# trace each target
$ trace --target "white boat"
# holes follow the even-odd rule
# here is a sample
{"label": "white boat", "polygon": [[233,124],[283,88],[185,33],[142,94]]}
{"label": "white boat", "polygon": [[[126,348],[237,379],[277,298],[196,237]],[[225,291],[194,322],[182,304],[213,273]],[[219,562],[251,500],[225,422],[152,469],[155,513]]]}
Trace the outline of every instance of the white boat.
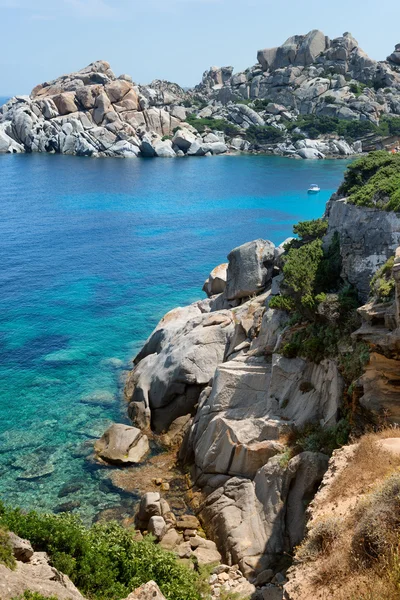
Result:
{"label": "white boat", "polygon": [[315,194],[319,192],[320,191],[320,187],[316,184],[311,184],[308,190],[308,193],[311,194]]}

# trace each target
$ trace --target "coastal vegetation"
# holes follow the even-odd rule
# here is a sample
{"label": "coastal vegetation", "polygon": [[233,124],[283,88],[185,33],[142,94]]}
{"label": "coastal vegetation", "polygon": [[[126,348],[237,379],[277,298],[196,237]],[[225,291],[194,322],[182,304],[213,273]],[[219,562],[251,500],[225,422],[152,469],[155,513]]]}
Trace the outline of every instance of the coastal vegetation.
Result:
{"label": "coastal vegetation", "polygon": [[339,194],[346,197],[350,203],[371,208],[377,208],[388,211],[400,211],[400,154],[392,154],[382,150],[380,151],[372,152],[352,163],[348,168],[345,174],[344,181],[338,191]]}
{"label": "coastal vegetation", "polygon": [[[49,555],[51,563],[55,568],[67,575],[84,595],[95,600],[115,600],[126,597],[132,590],[151,580],[156,581],[167,600],[199,600],[200,596],[201,574],[179,561],[174,554],[162,549],[149,535],[138,541],[134,538],[135,531],[124,528],[115,522],[97,523],[87,528],[77,517],[71,514],[43,514],[33,511],[26,513],[20,510],[0,504],[0,524],[2,528],[0,560],[8,566],[13,566],[12,553],[6,541],[6,530],[12,531],[19,536],[29,540],[36,551],[45,551]],[[39,600],[33,597],[27,600]]]}
{"label": "coastal vegetation", "polygon": [[[301,578],[302,564],[312,568],[309,584],[310,590],[329,590],[329,597],[333,600],[346,600],[350,598],[365,600],[398,600],[400,584],[400,561],[398,543],[400,533],[399,508],[400,477],[399,473],[400,461],[398,454],[388,453],[382,445],[388,437],[392,443],[398,442],[399,434],[397,429],[389,428],[376,433],[369,433],[361,437],[353,453],[349,453],[345,468],[341,469],[328,487],[322,502],[318,503],[310,529],[304,541],[296,550],[296,559]],[[344,511],[343,506],[352,507]],[[340,572],[340,585],[337,579]]]}

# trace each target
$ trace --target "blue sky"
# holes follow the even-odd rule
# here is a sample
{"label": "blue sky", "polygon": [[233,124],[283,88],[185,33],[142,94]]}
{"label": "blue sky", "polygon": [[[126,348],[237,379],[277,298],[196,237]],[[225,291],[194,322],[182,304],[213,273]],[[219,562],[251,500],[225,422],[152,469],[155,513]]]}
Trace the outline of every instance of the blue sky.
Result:
{"label": "blue sky", "polygon": [[116,74],[129,73],[136,82],[146,83],[156,78],[164,78],[188,86],[199,82],[204,70],[213,65],[232,65],[238,71],[255,63],[257,49],[278,45],[291,35],[317,28],[333,38],[349,30],[368,54],[379,61],[385,58],[400,40],[400,2],[396,0],[287,0],[279,2],[275,0],[0,0],[1,45],[0,62],[0,95],[28,93],[38,83],[81,68],[98,59],[108,60]]}

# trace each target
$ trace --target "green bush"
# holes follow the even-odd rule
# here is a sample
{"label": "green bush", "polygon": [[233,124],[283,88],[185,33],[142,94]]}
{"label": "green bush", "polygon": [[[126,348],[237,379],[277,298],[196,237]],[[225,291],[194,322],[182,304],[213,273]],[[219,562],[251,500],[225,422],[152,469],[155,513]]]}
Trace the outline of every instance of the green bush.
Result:
{"label": "green bush", "polygon": [[372,279],[370,284],[371,294],[377,298],[380,302],[387,302],[394,299],[395,289],[395,281],[392,272],[395,257],[391,256],[388,260],[376,273]]}
{"label": "green bush", "polygon": [[56,600],[58,599],[54,596],[48,597],[36,592],[33,592],[28,590],[24,592],[24,594],[12,599],[13,600]]}
{"label": "green bush", "polygon": [[0,564],[4,565],[8,568],[13,570],[15,568],[16,564],[13,554],[12,546],[9,539],[8,532],[2,527],[0,527]]}
{"label": "green bush", "polygon": [[327,220],[321,218],[313,220],[300,222],[293,226],[293,233],[299,237],[301,241],[305,242],[309,242],[314,240],[318,238],[322,238],[327,232],[328,224]]}
{"label": "green bush", "polygon": [[130,531],[113,522],[95,524],[87,529],[78,518],[70,514],[51,515],[34,512],[24,513],[20,510],[6,507],[0,503],[0,524],[15,532],[19,536],[30,540],[35,550],[47,552],[53,566],[70,577],[83,594],[98,600],[115,600],[126,597],[132,590],[152,579],[157,582],[161,590],[168,600],[199,600],[200,596],[197,590],[198,575],[185,566],[179,563],[174,554],[164,550],[148,537],[141,541],[135,541]]}
{"label": "green bush", "polygon": [[352,82],[349,87],[350,87],[350,91],[357,97],[359,97],[363,92],[366,86],[366,85],[362,83],[358,83]]}
{"label": "green bush", "polygon": [[293,311],[295,308],[295,304],[293,300],[290,296],[281,295],[277,295],[272,297],[269,302],[269,308],[272,308],[289,312]]}
{"label": "green bush", "polygon": [[246,139],[251,143],[257,146],[268,144],[275,143],[282,141],[285,137],[282,131],[274,127],[270,126],[261,126],[251,125],[246,131]]}
{"label": "green bush", "polygon": [[368,120],[362,120],[347,121],[336,117],[309,115],[300,115],[296,121],[285,121],[284,123],[287,129],[291,131],[296,128],[300,128],[310,139],[317,139],[320,135],[335,134],[344,137],[350,142],[361,138],[370,133],[380,133],[379,127]]}
{"label": "green bush", "polygon": [[316,239],[311,242],[306,244],[298,248],[292,248],[288,251],[283,268],[284,280],[285,287],[289,287],[289,292],[299,310],[305,309],[307,313],[315,308],[315,283],[320,263],[323,257],[322,240]]}
{"label": "green bush", "polygon": [[384,150],[369,153],[368,155],[357,160],[348,167],[345,176],[344,181],[337,192],[343,196],[347,196],[349,202],[357,205],[376,208],[389,211],[400,211],[400,154],[391,154]]}
{"label": "green bush", "polygon": [[238,134],[240,131],[236,126],[229,122],[224,119],[216,119],[211,117],[203,118],[199,118],[192,114],[193,115],[188,115],[186,121],[196,129],[200,133],[204,133],[208,129],[212,130],[223,131],[227,135],[231,137]]}
{"label": "green bush", "polygon": [[348,443],[350,431],[350,426],[348,420],[343,418],[335,425],[331,427],[324,427],[318,423],[308,423],[300,427],[291,426],[288,436],[288,442],[292,450],[292,456],[304,451],[317,452],[322,452],[330,456],[334,450]]}

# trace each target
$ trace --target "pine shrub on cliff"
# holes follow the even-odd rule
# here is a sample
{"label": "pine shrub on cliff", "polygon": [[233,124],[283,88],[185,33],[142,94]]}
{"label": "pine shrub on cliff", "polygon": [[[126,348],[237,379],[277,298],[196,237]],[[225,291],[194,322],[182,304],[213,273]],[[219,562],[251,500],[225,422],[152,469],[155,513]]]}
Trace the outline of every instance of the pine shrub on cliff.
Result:
{"label": "pine shrub on cliff", "polygon": [[369,153],[368,155],[357,160],[348,167],[343,182],[338,191],[342,197],[346,197],[350,203],[362,206],[389,211],[400,211],[400,154],[392,154],[384,150]]}
{"label": "pine shrub on cliff", "polygon": [[124,598],[136,588],[150,580],[156,581],[167,600],[200,600],[200,594],[198,590],[198,575],[176,559],[175,555],[162,549],[148,537],[140,541],[135,541],[132,532],[113,522],[95,524],[88,528],[75,516],[68,514],[55,515],[38,513],[34,511],[25,513],[20,510],[7,507],[0,503],[0,525],[22,537],[30,540],[35,550],[47,552],[54,567],[71,578],[82,594],[96,600],[116,600]]}

